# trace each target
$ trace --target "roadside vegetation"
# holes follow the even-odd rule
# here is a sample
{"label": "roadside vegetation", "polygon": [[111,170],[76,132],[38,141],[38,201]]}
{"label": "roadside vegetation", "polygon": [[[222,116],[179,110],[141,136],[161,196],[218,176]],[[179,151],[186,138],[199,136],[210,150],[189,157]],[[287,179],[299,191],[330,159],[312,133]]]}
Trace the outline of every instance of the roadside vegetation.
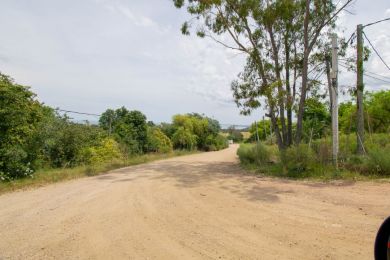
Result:
{"label": "roadside vegetation", "polygon": [[147,119],[141,111],[130,111],[124,107],[114,110],[109,108],[99,117],[99,124],[91,124],[87,122],[82,124],[74,122],[65,114],[61,115],[58,111],[39,102],[34,94],[28,87],[17,84],[8,76],[0,74],[0,192],[5,189],[12,189],[28,185],[41,184],[95,174],[116,168],[198,151],[216,151],[227,147],[227,139],[220,134],[221,129],[218,121],[196,113],[173,116],[172,123],[155,124]]}
{"label": "roadside vegetation", "polygon": [[356,105],[352,102],[347,102],[340,104],[339,122],[340,134],[339,165],[338,169],[334,168],[332,162],[332,147],[330,117],[328,104],[320,99],[310,98],[304,114],[304,142],[296,146],[292,146],[284,150],[280,151],[276,148],[274,135],[270,131],[270,122],[266,120],[250,127],[251,135],[237,152],[241,162],[244,166],[263,174],[281,177],[298,178],[339,179],[357,179],[390,178],[390,172],[390,106],[390,91],[366,92],[365,106],[366,110],[366,128],[367,136],[363,145],[365,153],[361,155],[357,154],[357,139],[355,134],[356,128]]}
{"label": "roadside vegetation", "polygon": [[[335,36],[338,17],[353,4],[352,0],[345,1],[341,4],[337,1],[302,0],[296,1],[207,1],[173,0],[175,7],[184,10],[191,17],[182,24],[181,32],[186,36],[195,33],[198,37],[213,41],[225,48],[233,51],[246,57],[246,62],[236,79],[232,81],[231,88],[234,100],[242,115],[248,115],[260,108],[264,111],[265,117],[258,121],[258,126],[253,125],[247,142],[252,144],[241,145],[238,154],[243,164],[254,166],[264,173],[295,178],[317,177],[324,178],[337,178],[351,175],[390,177],[389,162],[390,92],[364,93],[364,82],[352,83],[336,90],[340,94],[358,101],[342,103],[339,107],[340,151],[338,168],[332,166],[331,137],[331,105],[335,83],[332,79],[346,71],[350,73],[365,73],[363,63],[369,59],[373,47],[356,40],[356,33],[349,35],[337,35],[338,51],[333,53],[338,59],[340,66],[336,76],[331,69],[332,59],[332,47],[330,38]],[[369,84],[372,88],[383,89],[383,81],[378,80]],[[355,53],[358,48],[359,60]],[[359,110],[355,105],[359,101]],[[363,120],[366,128],[364,134]]]}

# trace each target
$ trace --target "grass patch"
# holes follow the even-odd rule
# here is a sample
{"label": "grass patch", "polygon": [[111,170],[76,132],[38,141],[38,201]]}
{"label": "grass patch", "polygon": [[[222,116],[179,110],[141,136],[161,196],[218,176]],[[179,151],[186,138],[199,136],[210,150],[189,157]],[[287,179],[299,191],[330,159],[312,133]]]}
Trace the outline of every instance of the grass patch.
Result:
{"label": "grass patch", "polygon": [[388,181],[390,165],[389,160],[390,150],[385,149],[381,151],[376,150],[372,150],[370,154],[365,157],[351,156],[348,162],[340,162],[339,169],[335,169],[327,158],[328,151],[324,151],[326,146],[320,146],[320,149],[313,149],[304,144],[299,146],[294,146],[280,153],[275,146],[271,146],[260,144],[260,148],[257,144],[241,144],[237,152],[241,163],[242,167],[252,173],[267,176],[292,179],[311,180],[329,181],[334,180],[343,180],[364,181],[377,180]]}
{"label": "grass patch", "polygon": [[197,153],[197,151],[192,151],[176,150],[171,153],[163,154],[156,153],[154,154],[148,154],[131,157],[126,160],[117,160],[101,164],[93,165],[78,166],[73,168],[42,169],[35,172],[32,178],[25,178],[7,182],[0,182],[0,194],[17,190],[48,185],[48,184],[90,176],[94,176],[107,173],[108,171],[124,167],[146,163],[163,159],[186,155]]}

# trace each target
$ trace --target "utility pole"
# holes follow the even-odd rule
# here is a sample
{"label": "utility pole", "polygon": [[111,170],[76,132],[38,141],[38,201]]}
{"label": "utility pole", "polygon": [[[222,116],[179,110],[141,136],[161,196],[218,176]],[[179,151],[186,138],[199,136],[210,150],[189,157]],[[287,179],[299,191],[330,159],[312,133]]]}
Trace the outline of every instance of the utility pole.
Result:
{"label": "utility pole", "polygon": [[363,96],[364,87],[363,78],[363,36],[362,38],[363,30],[363,24],[359,24],[357,27],[357,154],[364,154],[364,117]]}
{"label": "utility pole", "polygon": [[338,117],[338,51],[337,34],[332,34],[331,38],[332,44],[332,63],[331,74],[332,84],[330,96],[331,96],[331,102],[332,110],[331,108],[332,124],[332,155],[333,163],[336,168],[338,167],[338,162],[339,140]]}

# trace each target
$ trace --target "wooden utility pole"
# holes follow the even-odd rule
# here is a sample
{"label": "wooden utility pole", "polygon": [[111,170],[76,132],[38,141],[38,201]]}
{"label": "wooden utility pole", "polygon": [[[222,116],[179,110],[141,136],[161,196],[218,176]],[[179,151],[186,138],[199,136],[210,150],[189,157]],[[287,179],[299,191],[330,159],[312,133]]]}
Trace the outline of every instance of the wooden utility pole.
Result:
{"label": "wooden utility pole", "polygon": [[363,36],[362,38],[363,30],[363,25],[359,24],[357,27],[357,154],[364,154],[365,150],[364,149],[364,117],[363,96],[364,87],[363,78]]}
{"label": "wooden utility pole", "polygon": [[338,158],[339,144],[338,109],[338,51],[337,34],[332,34],[331,38],[332,44],[332,63],[331,74],[332,84],[330,96],[331,96],[331,102],[332,110],[331,108],[332,124],[332,153],[333,163],[336,168],[338,167]]}

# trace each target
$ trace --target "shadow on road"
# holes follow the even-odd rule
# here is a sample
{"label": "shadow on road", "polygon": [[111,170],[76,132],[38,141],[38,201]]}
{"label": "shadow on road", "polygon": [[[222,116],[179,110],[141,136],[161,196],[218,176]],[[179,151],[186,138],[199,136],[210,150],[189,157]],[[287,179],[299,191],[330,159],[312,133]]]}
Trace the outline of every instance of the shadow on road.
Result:
{"label": "shadow on road", "polygon": [[279,188],[273,185],[262,183],[262,179],[248,174],[239,167],[236,163],[222,162],[191,162],[169,161],[165,162],[160,162],[156,164],[150,164],[123,169],[114,172],[122,175],[112,182],[134,182],[138,179],[149,179],[150,181],[173,182],[176,187],[183,188],[209,187],[208,185],[213,188],[217,187],[251,201],[279,202],[279,194],[288,193],[293,193],[293,190]]}

